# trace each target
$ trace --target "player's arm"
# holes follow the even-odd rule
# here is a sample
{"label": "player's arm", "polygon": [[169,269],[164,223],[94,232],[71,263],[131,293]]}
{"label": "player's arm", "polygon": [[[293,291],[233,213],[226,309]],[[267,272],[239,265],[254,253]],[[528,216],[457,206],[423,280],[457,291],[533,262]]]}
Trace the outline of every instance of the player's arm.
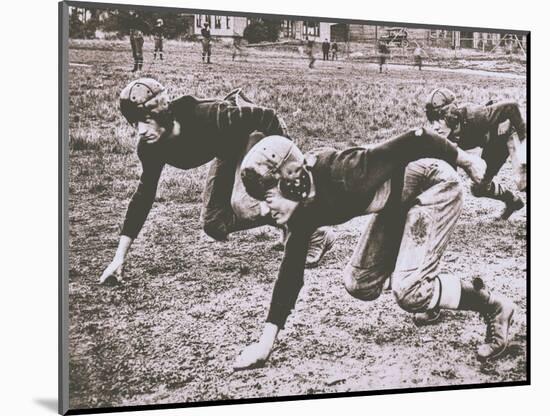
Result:
{"label": "player's arm", "polygon": [[424,129],[419,129],[401,135],[388,141],[369,149],[366,163],[368,181],[377,186],[389,178],[395,170],[413,161],[423,158],[437,158],[445,161],[454,167],[459,166],[468,174],[475,183],[481,182],[486,169],[486,164],[481,158],[463,151],[453,143],[432,131]]}
{"label": "player's arm", "polygon": [[515,130],[520,140],[523,141],[526,137],[526,126],[520,111],[519,105],[515,102],[507,101],[509,102],[501,102],[487,106],[489,124],[493,126],[498,126],[498,124],[509,121],[512,126]]}
{"label": "player's arm", "polygon": [[126,214],[117,249],[113,259],[109,265],[104,271],[99,280],[100,284],[106,283],[113,278],[118,282],[122,281],[123,277],[125,261],[132,243],[139,233],[146,219],[154,201],[159,180],[164,164],[159,162],[148,160],[141,157],[143,169],[138,186],[130,201]]}
{"label": "player's arm", "polygon": [[304,270],[309,240],[312,231],[302,229],[298,231],[290,231],[286,245],[283,259],[274,288],[269,312],[259,341],[245,348],[237,358],[234,364],[234,369],[239,370],[254,368],[261,366],[266,362],[274,346],[278,332],[284,327],[287,319],[295,305],[298,296],[304,282]]}
{"label": "player's arm", "polygon": [[527,184],[527,161],[526,132],[526,126],[520,111],[519,105],[515,102],[500,102],[487,107],[488,118],[491,126],[498,130],[498,126],[502,123],[508,121],[518,135],[506,134],[497,136],[506,138],[508,150],[512,164],[513,170],[513,177],[519,191],[525,191]]}

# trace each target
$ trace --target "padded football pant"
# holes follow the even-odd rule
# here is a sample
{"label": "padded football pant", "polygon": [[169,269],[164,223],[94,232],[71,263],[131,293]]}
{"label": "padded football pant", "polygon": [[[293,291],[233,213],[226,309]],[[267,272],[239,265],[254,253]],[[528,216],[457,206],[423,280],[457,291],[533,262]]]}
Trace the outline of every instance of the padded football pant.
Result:
{"label": "padded football pant", "polygon": [[421,159],[409,164],[405,170],[403,187],[399,208],[385,209],[377,213],[368,215],[366,227],[344,272],[344,284],[347,291],[353,296],[362,300],[374,300],[381,294],[386,279],[391,277],[391,284],[394,295],[400,307],[409,312],[417,312],[424,311],[437,305],[439,293],[438,273],[440,260],[446,248],[461,211],[463,202],[463,191],[457,172],[445,162],[437,159]]}

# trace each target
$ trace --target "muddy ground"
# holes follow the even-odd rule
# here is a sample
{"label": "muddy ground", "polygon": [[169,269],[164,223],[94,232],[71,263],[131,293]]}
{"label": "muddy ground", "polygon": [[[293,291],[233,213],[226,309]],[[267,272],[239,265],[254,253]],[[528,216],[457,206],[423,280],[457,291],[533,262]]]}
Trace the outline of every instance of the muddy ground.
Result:
{"label": "muddy ground", "polygon": [[[361,232],[364,217],[337,226],[338,242],[319,268],[305,271],[305,287],[266,367],[245,372],[232,372],[232,362],[243,347],[257,339],[264,323],[281,252],[271,249],[279,234],[273,229],[263,228],[235,234],[225,244],[202,239],[199,223],[200,194],[207,167],[188,172],[165,168],[156,201],[143,230],[131,249],[124,284],[114,288],[97,286],[98,277],[113,257],[126,208],[141,171],[134,150],[136,138],[117,110],[117,95],[131,78],[131,52],[123,43],[103,50],[91,41],[86,48],[70,48],[70,72],[70,149],[69,182],[70,263],[69,290],[70,408],[79,408],[184,402],[512,381],[526,380],[526,208],[515,214],[506,223],[497,219],[503,204],[467,195],[464,210],[442,263],[442,271],[467,280],[480,275],[489,286],[511,298],[518,307],[509,351],[496,363],[482,364],[475,359],[476,346],[483,340],[484,324],[475,313],[446,313],[440,325],[418,329],[408,315],[398,307],[389,291],[373,302],[361,302],[345,293],[340,274]],[[157,77],[175,96],[186,92],[201,97],[221,96],[239,85],[258,103],[274,108],[284,117],[295,140],[306,150],[320,145],[345,146],[375,143],[423,123],[422,97],[439,84],[456,90],[460,99],[483,102],[490,98],[517,100],[525,112],[526,82],[521,78],[490,77],[476,73],[432,72],[401,68],[378,75],[376,67],[356,62],[317,62],[315,70],[307,70],[307,61],[283,55],[274,57],[245,56],[232,63],[229,48],[214,49],[212,66],[200,64],[199,44],[167,42],[167,61],[151,63],[151,44],[147,42],[144,75]],[[509,162],[499,177],[511,187]],[[470,185],[463,175],[465,189]]]}

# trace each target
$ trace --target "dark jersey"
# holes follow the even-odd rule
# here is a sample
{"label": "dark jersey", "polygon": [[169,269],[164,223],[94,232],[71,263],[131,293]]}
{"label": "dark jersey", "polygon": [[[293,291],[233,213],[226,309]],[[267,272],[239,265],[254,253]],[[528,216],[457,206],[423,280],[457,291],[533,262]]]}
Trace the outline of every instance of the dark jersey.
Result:
{"label": "dark jersey", "polygon": [[202,28],[201,31],[201,35],[202,35],[204,39],[209,41],[211,37],[211,34],[210,29]]}
{"label": "dark jersey", "polygon": [[484,147],[491,137],[498,137],[500,124],[509,121],[522,141],[525,137],[526,131],[524,122],[517,104],[513,102],[502,102],[484,106],[467,103],[457,106],[450,106],[448,110],[444,113],[444,119],[447,125],[451,130],[448,138],[458,144],[458,146],[466,150],[478,147]]}
{"label": "dark jersey", "polygon": [[152,33],[155,39],[163,39],[164,35],[164,28],[161,26],[155,26],[152,31]]}
{"label": "dark jersey", "polygon": [[272,109],[250,105],[237,105],[229,101],[219,100],[199,100],[191,96],[184,96],[170,103],[170,111],[181,127],[180,134],[174,137],[166,138],[151,144],[140,141],[137,151],[143,169],[138,187],[131,200],[127,211],[121,234],[134,238],[139,234],[153,203],[161,173],[165,164],[186,170],[200,166],[215,158],[236,160],[244,152],[249,134],[256,130],[268,135],[287,135],[285,126]]}
{"label": "dark jersey", "polygon": [[283,258],[275,285],[267,320],[282,329],[295,303],[303,283],[305,261],[311,233],[320,226],[337,224],[365,214],[377,191],[387,180],[392,179],[392,194],[385,209],[390,209],[391,199],[401,195],[404,170],[408,162],[427,157],[441,159],[455,166],[457,155],[456,145],[436,134],[424,131],[421,135],[410,132],[373,148],[351,148],[343,151],[327,150],[316,153],[317,160],[311,171],[315,187],[315,196],[312,202],[299,207],[288,224],[289,233]]}

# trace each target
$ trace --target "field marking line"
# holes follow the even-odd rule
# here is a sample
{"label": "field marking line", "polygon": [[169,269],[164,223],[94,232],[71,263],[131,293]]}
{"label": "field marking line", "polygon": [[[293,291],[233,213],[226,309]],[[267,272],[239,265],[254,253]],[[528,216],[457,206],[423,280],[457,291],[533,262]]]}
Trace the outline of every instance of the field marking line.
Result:
{"label": "field marking line", "polygon": [[84,67],[91,67],[94,65],[89,64],[77,63],[73,62],[69,62],[69,66]]}

